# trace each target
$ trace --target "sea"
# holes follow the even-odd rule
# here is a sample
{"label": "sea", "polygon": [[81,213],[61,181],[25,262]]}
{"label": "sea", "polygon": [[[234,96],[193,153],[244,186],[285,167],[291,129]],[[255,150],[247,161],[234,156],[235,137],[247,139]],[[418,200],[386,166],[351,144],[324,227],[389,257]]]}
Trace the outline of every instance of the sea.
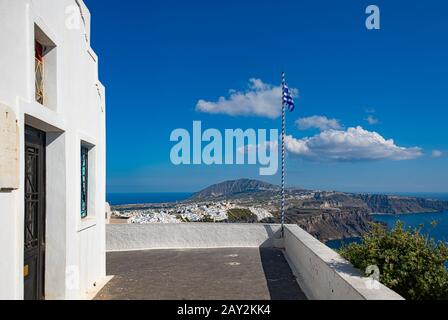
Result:
{"label": "sea", "polygon": [[162,193],[107,193],[106,198],[110,205],[140,204],[153,203],[158,203],[173,202],[185,200],[191,197],[194,193]]}
{"label": "sea", "polygon": [[[420,213],[391,215],[373,215],[372,217],[374,221],[385,223],[388,227],[390,229],[394,227],[399,220],[407,227],[416,228],[422,227],[421,233],[435,239],[437,241],[444,241],[448,242],[448,211],[445,212],[437,213]],[[427,198],[442,200],[448,200],[448,193],[395,193],[395,195],[404,196],[409,196]],[[334,249],[338,249],[345,244],[356,243],[360,243],[360,238],[346,238],[346,239],[326,241],[326,245]],[[432,225],[433,221],[438,224],[434,227]]]}

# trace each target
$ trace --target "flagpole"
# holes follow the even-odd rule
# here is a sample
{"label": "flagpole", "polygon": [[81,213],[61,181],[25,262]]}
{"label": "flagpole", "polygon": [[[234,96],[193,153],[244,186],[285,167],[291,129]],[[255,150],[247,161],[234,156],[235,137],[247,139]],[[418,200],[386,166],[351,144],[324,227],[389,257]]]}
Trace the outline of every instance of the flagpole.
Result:
{"label": "flagpole", "polygon": [[[281,189],[281,230],[282,238],[284,237],[284,233],[285,213],[285,121],[286,115],[285,104],[283,100],[283,95],[282,98],[282,168]],[[284,82],[284,73],[282,73],[282,85]]]}

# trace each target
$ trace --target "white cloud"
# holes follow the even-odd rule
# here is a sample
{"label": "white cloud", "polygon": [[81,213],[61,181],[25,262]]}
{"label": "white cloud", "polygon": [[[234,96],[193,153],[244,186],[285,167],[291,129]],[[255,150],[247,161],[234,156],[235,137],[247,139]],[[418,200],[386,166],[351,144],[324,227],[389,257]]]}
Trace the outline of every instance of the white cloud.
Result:
{"label": "white cloud", "polygon": [[340,129],[342,128],[338,120],[336,119],[328,119],[327,117],[323,116],[310,116],[312,117],[302,118],[297,120],[296,123],[297,127],[301,130],[305,130],[313,128],[321,129],[319,130],[323,131],[331,129]]}
{"label": "white cloud", "polygon": [[278,149],[279,145],[278,141],[267,141],[265,142],[257,145],[251,144],[246,145],[237,149],[237,152],[243,154],[248,154],[252,152],[266,152],[273,149]]}
{"label": "white cloud", "polygon": [[286,136],[286,148],[291,153],[313,161],[363,161],[389,159],[392,160],[409,160],[422,156],[422,149],[417,147],[409,148],[396,146],[392,139],[386,140],[378,133],[365,130],[359,126],[345,130],[328,130],[314,136],[301,139],[297,139],[291,136]]}
{"label": "white cloud", "polygon": [[434,158],[438,158],[443,156],[443,152],[439,150],[433,150],[432,153],[432,157]]}
{"label": "white cloud", "polygon": [[[197,101],[196,111],[214,114],[225,114],[233,116],[238,116],[242,115],[251,116],[257,116],[266,117],[274,119],[281,115],[281,86],[275,86],[265,83],[259,79],[253,78],[249,80],[248,90],[244,92],[240,91],[230,90],[228,98],[224,97],[220,97],[217,102],[213,102],[202,100]],[[292,89],[293,95],[297,96],[299,90],[295,89]]]}
{"label": "white cloud", "polygon": [[371,115],[369,115],[366,119],[365,117],[365,121],[367,121],[370,125],[374,125],[379,123],[379,120],[373,116]]}

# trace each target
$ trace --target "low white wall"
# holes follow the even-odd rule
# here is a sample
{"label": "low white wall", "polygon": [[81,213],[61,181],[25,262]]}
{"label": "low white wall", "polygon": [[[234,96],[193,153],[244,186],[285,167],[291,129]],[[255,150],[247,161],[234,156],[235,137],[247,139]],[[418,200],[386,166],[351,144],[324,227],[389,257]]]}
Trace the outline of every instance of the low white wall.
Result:
{"label": "low white wall", "polygon": [[309,299],[318,300],[401,300],[403,298],[393,291],[378,282],[372,283],[372,280],[361,276],[360,272],[338,254],[296,225],[288,225],[285,229],[285,236],[284,243],[286,256],[290,265],[293,270],[302,289]]}
{"label": "low white wall", "polygon": [[181,224],[155,224],[139,225],[135,224],[125,225],[107,225],[107,251],[123,251],[153,249],[177,249],[200,248],[254,247],[274,247],[274,234],[278,233],[280,229],[280,225],[246,224],[231,224],[191,223],[183,223]]}
{"label": "low white wall", "polygon": [[316,300],[400,300],[402,297],[376,281],[369,290],[368,283],[372,284],[372,280],[362,276],[360,272],[338,254],[296,225],[285,225],[285,239],[279,241],[281,225],[241,224],[183,223],[182,224],[112,225],[107,225],[107,252],[159,249],[227,248],[232,247],[282,247],[286,257],[302,289],[309,299]]}

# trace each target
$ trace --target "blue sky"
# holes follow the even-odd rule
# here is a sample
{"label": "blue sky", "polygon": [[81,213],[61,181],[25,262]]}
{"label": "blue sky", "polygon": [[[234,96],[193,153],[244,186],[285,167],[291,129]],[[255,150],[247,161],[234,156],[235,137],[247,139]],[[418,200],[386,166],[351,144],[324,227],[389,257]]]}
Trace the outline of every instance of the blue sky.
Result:
{"label": "blue sky", "polygon": [[[446,15],[448,8],[446,1],[366,1],[356,0],[334,1],[235,1],[144,1],[140,0],[116,1],[85,0],[92,14],[92,45],[100,58],[100,78],[107,88],[107,182],[108,192],[174,192],[195,191],[210,184],[229,179],[248,177],[279,183],[279,176],[259,177],[258,166],[175,166],[170,163],[170,150],[174,144],[169,141],[171,130],[179,128],[191,129],[193,120],[200,120],[205,128],[280,128],[280,119],[255,113],[242,115],[211,114],[197,110],[198,100],[205,100],[215,107],[220,96],[232,102],[228,90],[235,90],[243,96],[251,90],[248,85],[250,79],[260,79],[264,84],[279,86],[281,70],[285,70],[289,85],[299,90],[295,112],[288,115],[287,131],[297,141],[314,149],[312,157],[290,150],[287,163],[288,185],[317,189],[376,192],[448,192],[448,137],[446,122],[448,114],[448,53]],[[339,140],[353,136],[373,145],[344,160],[330,158],[330,154],[352,152],[351,145],[341,145]],[[370,4],[377,4],[381,11],[381,30],[366,30],[364,9]],[[331,128],[317,128],[313,116],[338,120]],[[296,125],[298,118],[307,118],[313,125],[306,130]],[[335,145],[326,140],[329,135],[340,143]],[[386,154],[379,159],[373,159],[378,150]],[[324,139],[329,149],[318,148]],[[377,144],[378,135],[386,140]]]}

